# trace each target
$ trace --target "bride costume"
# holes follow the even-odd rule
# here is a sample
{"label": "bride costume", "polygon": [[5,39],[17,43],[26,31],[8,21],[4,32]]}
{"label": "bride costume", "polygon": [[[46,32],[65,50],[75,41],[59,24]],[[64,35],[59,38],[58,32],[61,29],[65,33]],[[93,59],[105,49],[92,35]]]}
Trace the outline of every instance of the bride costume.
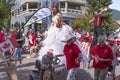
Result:
{"label": "bride costume", "polygon": [[[39,52],[39,55],[38,60],[40,60],[41,61],[43,56],[46,54],[47,54],[47,53],[51,48],[53,50],[53,54],[56,55],[58,55],[62,53],[64,48],[64,45],[67,43],[62,42],[62,39],[63,41],[66,35],[70,35],[73,36],[74,35],[73,31],[71,27],[64,23],[62,23],[62,27],[60,28],[56,27],[56,23],[58,23],[57,19],[63,16],[59,13],[57,13],[52,19],[53,22],[48,30],[46,39],[43,41],[43,46]],[[85,54],[87,54],[83,51],[85,50],[82,50],[81,45],[76,41],[75,43],[77,44],[83,55],[83,60],[85,61],[86,60],[87,61],[88,60]],[[62,61],[58,64],[60,65],[65,64],[66,66],[66,61],[65,56],[63,56],[61,57],[58,58]],[[62,69],[64,67],[60,67],[59,69],[58,67],[58,71]]]}
{"label": "bride costume", "polygon": [[[64,23],[62,23],[62,27],[60,28],[56,27],[56,23],[58,23],[57,19],[58,21],[58,17],[59,18],[63,16],[59,13],[57,13],[52,19],[52,23],[49,29],[48,30],[46,39],[42,42],[43,46],[39,52],[39,56],[38,59],[41,60],[42,60],[42,57],[46,54],[49,49],[52,49],[53,51],[53,53],[54,55],[58,55],[62,53],[64,48],[65,43],[61,41],[65,38],[65,34],[71,34],[69,35],[73,34],[73,32],[72,28]],[[65,56],[63,56],[58,58],[62,61],[59,63],[59,65],[66,64],[65,61],[66,63]]]}

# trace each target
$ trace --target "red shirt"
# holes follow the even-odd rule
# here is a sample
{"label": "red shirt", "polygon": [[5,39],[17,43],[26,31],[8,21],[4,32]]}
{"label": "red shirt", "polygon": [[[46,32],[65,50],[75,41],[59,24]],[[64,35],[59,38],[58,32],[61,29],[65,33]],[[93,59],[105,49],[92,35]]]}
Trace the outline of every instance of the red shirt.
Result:
{"label": "red shirt", "polygon": [[100,15],[96,15],[94,21],[93,22],[94,26],[101,26],[102,24],[102,23],[104,16]]}
{"label": "red shirt", "polygon": [[63,51],[66,57],[67,69],[70,70],[72,68],[77,68],[81,65],[79,63],[78,65],[75,61],[78,57],[81,52],[77,45],[73,43],[72,44],[68,46],[67,44],[65,45],[64,50],[65,51]]}
{"label": "red shirt", "polygon": [[34,34],[30,34],[29,38],[30,40],[30,45],[31,47],[36,45],[36,36]]}
{"label": "red shirt", "polygon": [[116,40],[115,43],[115,44],[120,45],[120,40]]}
{"label": "red shirt", "polygon": [[[113,55],[112,50],[108,45],[104,45],[101,49],[101,47],[98,46],[100,45],[97,45],[93,47],[92,51],[92,55],[95,56],[99,56],[101,58],[106,59],[110,58],[109,59],[113,60]],[[105,62],[105,63],[101,61],[96,62],[94,58],[93,61],[93,67],[95,68],[106,69],[104,68],[109,67],[107,66],[112,64],[112,61]]]}
{"label": "red shirt", "polygon": [[85,42],[83,41],[91,43],[92,41],[92,35],[87,36],[83,35],[82,34],[81,41],[81,42]]}
{"label": "red shirt", "polygon": [[14,34],[12,34],[11,33],[10,38],[15,39],[16,39],[16,35]]}
{"label": "red shirt", "polygon": [[5,41],[5,37],[4,32],[3,34],[0,30],[0,43],[4,42]]}
{"label": "red shirt", "polygon": [[81,37],[80,41],[83,42],[84,40],[85,35],[81,35]]}

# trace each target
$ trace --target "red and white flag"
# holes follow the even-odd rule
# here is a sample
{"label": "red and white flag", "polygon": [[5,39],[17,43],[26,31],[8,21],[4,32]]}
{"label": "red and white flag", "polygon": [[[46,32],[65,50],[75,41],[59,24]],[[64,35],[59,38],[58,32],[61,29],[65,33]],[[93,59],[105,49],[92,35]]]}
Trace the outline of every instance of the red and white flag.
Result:
{"label": "red and white flag", "polygon": [[0,50],[3,52],[5,52],[9,50],[18,46],[18,42],[17,44],[16,40],[12,39],[7,39],[7,40],[1,43],[0,44]]}

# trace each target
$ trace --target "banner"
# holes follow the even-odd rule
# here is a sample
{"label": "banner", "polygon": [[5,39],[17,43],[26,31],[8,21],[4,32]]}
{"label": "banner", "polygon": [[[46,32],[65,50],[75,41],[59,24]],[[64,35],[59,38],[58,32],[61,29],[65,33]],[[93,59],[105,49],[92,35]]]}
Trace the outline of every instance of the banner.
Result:
{"label": "banner", "polygon": [[0,49],[3,53],[9,50],[18,46],[18,44],[15,39],[7,39],[7,40],[1,43],[0,44]]}
{"label": "banner", "polygon": [[24,27],[26,27],[34,23],[36,23],[45,18],[51,15],[52,13],[50,9],[48,8],[40,8],[42,9],[38,9],[30,18],[31,19],[27,19],[29,20],[25,23]]}

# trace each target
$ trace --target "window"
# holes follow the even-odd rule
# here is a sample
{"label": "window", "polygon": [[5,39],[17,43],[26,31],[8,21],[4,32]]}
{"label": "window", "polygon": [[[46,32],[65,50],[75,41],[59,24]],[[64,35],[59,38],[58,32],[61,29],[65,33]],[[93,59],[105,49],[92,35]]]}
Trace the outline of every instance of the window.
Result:
{"label": "window", "polygon": [[65,8],[65,2],[61,2],[60,5],[61,8]]}
{"label": "window", "polygon": [[26,5],[23,5],[22,7],[24,12],[26,9]]}
{"label": "window", "polygon": [[38,8],[38,3],[32,2],[33,3],[29,3],[29,9],[34,9]]}
{"label": "window", "polygon": [[20,15],[20,9],[18,9],[18,15]]}
{"label": "window", "polygon": [[13,17],[15,15],[14,12],[15,11],[11,12],[11,16]]}
{"label": "window", "polygon": [[69,3],[68,4],[68,9],[70,9],[81,10],[81,6],[79,4]]}

